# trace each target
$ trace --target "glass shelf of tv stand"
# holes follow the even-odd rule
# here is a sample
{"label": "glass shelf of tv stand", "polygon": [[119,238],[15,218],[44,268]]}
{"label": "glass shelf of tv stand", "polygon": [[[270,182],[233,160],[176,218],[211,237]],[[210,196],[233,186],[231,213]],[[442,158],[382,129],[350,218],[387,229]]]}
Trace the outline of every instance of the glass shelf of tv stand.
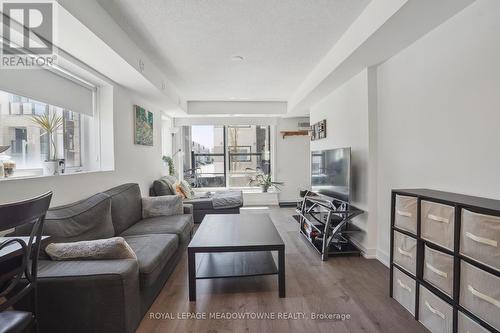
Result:
{"label": "glass shelf of tv stand", "polygon": [[354,225],[349,223],[352,218],[363,213],[363,211],[342,201],[330,200],[320,196],[312,196],[306,195],[297,207],[297,213],[294,217],[300,225],[300,232],[308,241],[321,255],[323,260],[327,260],[328,255],[347,254],[359,254],[360,252],[349,240],[349,234],[362,231]]}

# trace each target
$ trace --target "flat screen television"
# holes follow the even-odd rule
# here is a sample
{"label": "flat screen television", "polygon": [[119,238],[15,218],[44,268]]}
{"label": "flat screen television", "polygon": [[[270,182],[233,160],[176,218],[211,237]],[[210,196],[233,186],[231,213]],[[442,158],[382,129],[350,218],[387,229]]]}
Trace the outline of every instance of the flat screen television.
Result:
{"label": "flat screen television", "polygon": [[311,179],[312,191],[339,200],[349,203],[350,199],[351,185],[351,147],[343,148],[316,151],[312,151],[311,162]]}

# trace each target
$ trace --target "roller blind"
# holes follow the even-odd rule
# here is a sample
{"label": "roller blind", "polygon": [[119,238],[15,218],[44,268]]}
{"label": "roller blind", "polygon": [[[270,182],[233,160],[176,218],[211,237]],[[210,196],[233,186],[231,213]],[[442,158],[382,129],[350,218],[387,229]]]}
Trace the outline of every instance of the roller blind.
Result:
{"label": "roller blind", "polygon": [[0,69],[0,89],[15,94],[33,99],[41,102],[68,109],[72,111],[91,116],[93,116],[93,91],[89,88],[61,75],[55,73],[44,69]]}

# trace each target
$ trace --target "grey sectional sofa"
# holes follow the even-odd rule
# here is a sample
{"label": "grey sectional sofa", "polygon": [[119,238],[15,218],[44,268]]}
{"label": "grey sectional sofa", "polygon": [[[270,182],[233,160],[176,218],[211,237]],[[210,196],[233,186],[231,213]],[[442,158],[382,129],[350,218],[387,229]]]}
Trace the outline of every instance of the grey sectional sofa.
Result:
{"label": "grey sectional sofa", "polygon": [[[140,190],[138,184],[125,184],[73,204],[50,209],[47,215],[44,230],[44,235],[52,235],[52,242],[66,242],[107,238],[115,236],[122,236],[135,252],[138,260],[106,260],[52,261],[46,257],[39,261],[38,301],[40,332],[118,332],[134,332],[143,316],[147,311],[181,257],[189,242],[193,229],[192,207],[184,204],[184,214],[142,219],[142,207]],[[25,235],[30,230],[16,229],[15,235]]]}
{"label": "grey sectional sofa", "polygon": [[[194,223],[201,223],[206,214],[240,214],[240,209],[243,205],[242,191],[218,191],[220,192],[210,193],[210,195],[202,194],[190,199],[184,199],[184,203],[189,204],[193,206],[193,213]],[[175,177],[171,176],[165,176],[153,182],[149,192],[151,196],[173,195],[175,192],[168,183],[176,183],[177,181]],[[219,194],[229,194],[235,198],[238,203],[229,205],[227,207],[214,205],[214,197]]]}

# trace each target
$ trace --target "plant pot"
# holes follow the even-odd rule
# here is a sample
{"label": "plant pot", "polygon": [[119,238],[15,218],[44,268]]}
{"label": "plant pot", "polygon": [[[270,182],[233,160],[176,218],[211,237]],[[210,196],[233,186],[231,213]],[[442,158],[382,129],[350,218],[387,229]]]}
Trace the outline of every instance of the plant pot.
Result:
{"label": "plant pot", "polygon": [[44,175],[57,175],[58,173],[58,161],[54,160],[49,160],[51,161],[47,161],[43,162],[43,169]]}
{"label": "plant pot", "polygon": [[265,185],[260,186],[262,187],[262,191],[265,193],[267,193],[269,188],[269,186]]}

